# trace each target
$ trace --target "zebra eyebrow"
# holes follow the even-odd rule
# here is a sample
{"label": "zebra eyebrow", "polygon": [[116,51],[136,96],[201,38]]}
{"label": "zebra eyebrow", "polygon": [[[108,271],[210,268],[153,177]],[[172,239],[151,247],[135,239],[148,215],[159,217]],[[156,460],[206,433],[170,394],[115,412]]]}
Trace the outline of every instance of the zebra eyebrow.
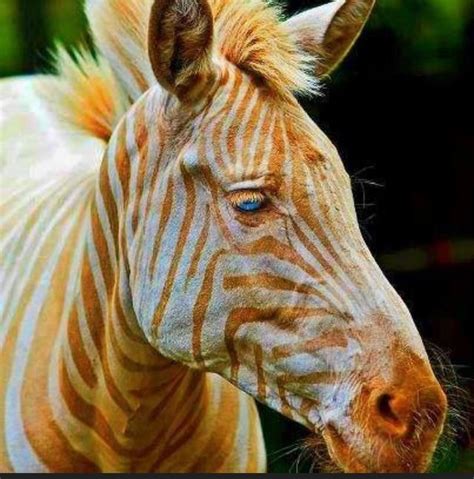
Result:
{"label": "zebra eyebrow", "polygon": [[227,192],[237,191],[241,190],[260,189],[264,188],[266,185],[266,177],[261,177],[259,178],[246,180],[235,183],[230,184],[225,188]]}
{"label": "zebra eyebrow", "polygon": [[233,183],[231,182],[224,186],[225,191],[230,193],[230,192],[242,190],[257,190],[266,189],[276,193],[282,180],[278,178],[273,174],[265,174],[258,177],[248,179]]}

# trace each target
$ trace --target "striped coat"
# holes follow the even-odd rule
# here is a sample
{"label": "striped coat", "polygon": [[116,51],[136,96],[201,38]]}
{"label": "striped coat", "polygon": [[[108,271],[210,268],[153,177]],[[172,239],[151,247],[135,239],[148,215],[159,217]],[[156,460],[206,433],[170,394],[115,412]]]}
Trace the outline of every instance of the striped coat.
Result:
{"label": "striped coat", "polygon": [[265,449],[254,397],[324,437],[336,465],[347,471],[421,471],[427,468],[444,421],[446,399],[433,374],[411,316],[370,255],[358,228],[349,179],[334,146],[301,109],[293,93],[316,93],[319,78],[331,72],[353,44],[374,5],[370,0],[338,0],[280,23],[278,10],[258,0],[87,0],[86,10],[100,55],[58,52],[56,75],[6,81],[0,87],[4,109],[2,147],[1,262],[0,373],[0,471],[44,472],[49,471],[265,471]]}
{"label": "striped coat", "polygon": [[[103,229],[111,227],[102,193],[95,195],[102,146],[93,142],[75,145],[87,160],[85,165],[80,161],[64,174],[35,173],[29,182],[19,181],[2,205],[2,299],[0,391],[1,403],[0,470],[30,472],[63,471],[252,471],[265,469],[265,451],[254,401],[215,374],[204,375],[166,359],[150,346],[133,313],[128,284],[117,282],[111,273],[112,263],[102,263],[100,258],[107,260],[114,246],[108,243]],[[76,140],[57,128],[64,138],[52,137],[42,148],[56,148],[60,162]],[[24,92],[32,86],[21,80],[2,84],[2,91]],[[23,105],[28,110],[27,127],[35,116],[40,126],[48,118],[44,112],[31,111],[29,101]],[[31,134],[30,142],[46,141],[41,130]],[[21,172],[26,175],[41,165],[33,165]],[[5,181],[3,192],[11,190]],[[18,113],[17,121],[24,121]]]}

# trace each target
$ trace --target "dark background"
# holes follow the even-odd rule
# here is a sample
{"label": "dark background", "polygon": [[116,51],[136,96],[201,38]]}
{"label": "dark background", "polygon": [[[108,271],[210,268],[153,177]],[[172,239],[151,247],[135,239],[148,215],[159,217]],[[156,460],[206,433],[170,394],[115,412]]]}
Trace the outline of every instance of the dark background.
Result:
{"label": "dark background", "polygon": [[[461,382],[469,398],[474,396],[473,342],[474,300],[474,210],[474,122],[473,118],[474,52],[474,2],[470,0],[380,0],[368,26],[348,58],[325,85],[323,97],[303,102],[304,106],[337,146],[354,181],[354,192],[367,242],[390,279],[407,303],[424,339],[444,350],[465,380]],[[48,50],[57,39],[69,46],[88,39],[80,0],[0,0],[0,76],[6,76],[44,71],[48,64]],[[307,471],[309,466],[305,460],[296,465],[298,453],[283,450],[308,435],[305,430],[262,406],[261,412],[269,455],[269,468],[273,471]],[[466,431],[459,430],[436,470],[474,472],[473,443],[467,430],[473,430],[472,420],[463,419]],[[325,3],[317,0],[283,1],[288,14]]]}

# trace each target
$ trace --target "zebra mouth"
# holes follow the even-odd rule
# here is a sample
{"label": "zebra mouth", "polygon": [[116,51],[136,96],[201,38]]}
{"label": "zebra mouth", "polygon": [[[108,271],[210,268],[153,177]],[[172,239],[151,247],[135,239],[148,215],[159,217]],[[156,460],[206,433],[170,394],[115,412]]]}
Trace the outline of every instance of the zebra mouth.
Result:
{"label": "zebra mouth", "polygon": [[333,425],[330,424],[325,427],[322,434],[326,444],[329,455],[336,465],[342,470],[347,473],[362,473],[373,472],[370,468],[364,465],[364,463],[357,458],[355,452],[343,438],[342,436]]}
{"label": "zebra mouth", "polygon": [[[329,455],[336,465],[342,470],[347,473],[424,473],[429,467],[428,454],[418,451],[397,451],[396,448],[380,444],[373,450],[372,457],[362,459],[357,453],[357,448],[347,442],[333,425],[330,424],[324,427],[322,434],[326,444]],[[370,441],[369,437],[366,441]]]}

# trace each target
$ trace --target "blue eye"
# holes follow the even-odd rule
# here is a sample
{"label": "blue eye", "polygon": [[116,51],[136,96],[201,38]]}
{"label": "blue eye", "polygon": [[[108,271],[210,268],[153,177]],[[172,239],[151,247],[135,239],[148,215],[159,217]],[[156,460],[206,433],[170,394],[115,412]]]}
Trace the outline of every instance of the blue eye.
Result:
{"label": "blue eye", "polygon": [[256,199],[250,199],[252,200],[247,200],[239,202],[236,206],[237,206],[237,208],[243,212],[254,212],[259,210],[263,207],[264,203],[263,201]]}
{"label": "blue eye", "polygon": [[251,213],[256,212],[262,209],[266,204],[267,200],[266,196],[262,192],[254,190],[244,190],[242,191],[238,191],[231,194],[230,199],[232,206],[239,211],[245,213]]}

